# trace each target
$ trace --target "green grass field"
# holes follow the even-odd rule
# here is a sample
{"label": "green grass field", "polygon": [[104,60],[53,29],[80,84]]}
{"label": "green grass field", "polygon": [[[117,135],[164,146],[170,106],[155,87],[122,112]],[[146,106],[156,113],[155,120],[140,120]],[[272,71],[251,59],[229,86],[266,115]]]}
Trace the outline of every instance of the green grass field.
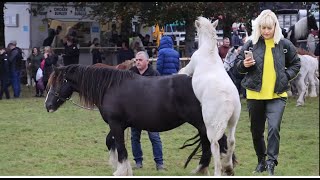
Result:
{"label": "green grass field", "polygon": [[[97,111],[86,110],[73,105],[70,101],[65,104],[55,113],[48,113],[44,107],[44,98],[36,98],[32,97],[34,90],[23,87],[22,98],[18,99],[0,100],[0,176],[111,176],[113,171],[108,162],[109,157],[105,142],[105,137],[109,131],[109,127],[102,119]],[[308,98],[304,107],[295,107],[295,98],[290,98],[286,108],[281,126],[281,134],[279,164],[274,171],[277,176],[319,176],[319,98]],[[185,161],[195,147],[179,150],[184,141],[194,136],[197,131],[190,124],[185,124],[175,129],[160,133],[163,145],[164,162],[168,171],[160,172],[156,171],[152,153],[152,148],[146,132],[142,132],[142,146],[144,154],[143,169],[133,170],[134,176],[192,176],[191,171],[198,165],[199,159],[193,159],[187,168],[183,169]],[[251,139],[250,126],[246,109],[246,101],[242,99],[242,110],[236,133],[236,153],[239,163],[235,170],[235,176],[267,176],[267,172],[260,174],[252,174],[257,162]],[[130,137],[130,131],[126,129],[126,145],[130,162],[134,164],[131,150]],[[213,175],[213,159],[210,165],[210,174]],[[73,96],[76,100],[78,96],[76,92]]]}

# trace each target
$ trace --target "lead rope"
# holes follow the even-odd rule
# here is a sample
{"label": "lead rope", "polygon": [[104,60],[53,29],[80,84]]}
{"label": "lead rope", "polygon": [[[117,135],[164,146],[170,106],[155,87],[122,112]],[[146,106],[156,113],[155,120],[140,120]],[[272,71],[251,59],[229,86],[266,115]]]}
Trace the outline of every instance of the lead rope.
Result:
{"label": "lead rope", "polygon": [[93,108],[88,108],[80,105],[76,103],[71,99],[73,98],[68,99],[72,102],[72,104],[76,105],[78,107],[88,110],[99,111],[99,109]]}

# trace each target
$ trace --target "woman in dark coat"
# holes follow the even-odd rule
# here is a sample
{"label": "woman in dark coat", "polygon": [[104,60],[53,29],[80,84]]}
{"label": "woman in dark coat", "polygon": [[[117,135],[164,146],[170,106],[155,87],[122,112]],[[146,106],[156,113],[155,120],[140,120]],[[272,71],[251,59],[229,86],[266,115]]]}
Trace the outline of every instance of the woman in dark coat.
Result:
{"label": "woman in dark coat", "polygon": [[[37,85],[38,82],[36,76],[37,72],[40,67],[41,60],[43,59],[43,55],[40,51],[38,47],[35,47],[32,49],[32,53],[27,60],[28,64],[28,68],[30,68],[31,72],[31,79],[32,77]],[[43,90],[39,89],[38,86],[35,86],[35,88],[36,92],[35,97],[39,97],[43,95]]]}

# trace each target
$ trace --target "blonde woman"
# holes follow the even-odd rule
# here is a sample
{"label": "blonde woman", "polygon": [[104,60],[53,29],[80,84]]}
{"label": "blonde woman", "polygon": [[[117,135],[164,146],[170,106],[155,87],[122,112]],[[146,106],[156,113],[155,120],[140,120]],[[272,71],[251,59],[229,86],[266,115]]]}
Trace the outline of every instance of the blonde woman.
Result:
{"label": "blonde woman", "polygon": [[[287,94],[286,92],[289,88],[289,82],[296,77],[299,72],[301,65],[294,46],[289,40],[283,38],[281,29],[276,15],[270,10],[264,10],[256,19],[253,24],[252,40],[248,40],[244,45],[237,57],[236,66],[239,72],[246,75],[240,84],[246,89],[247,99],[247,106],[251,123],[251,130],[254,148],[258,159],[258,164],[254,172],[260,173],[267,170],[270,175],[274,175],[274,169],[278,164],[278,160],[280,140],[280,126],[285,108],[287,99]],[[268,124],[268,138],[266,147],[264,139],[265,121],[267,120]],[[244,51],[252,51],[253,57],[246,57]],[[266,155],[268,158],[266,161]]]}
{"label": "blonde woman", "polygon": [[47,85],[50,74],[53,72],[53,66],[57,66],[58,58],[59,57],[55,54],[54,53],[50,46],[46,46],[44,49],[44,61],[41,62],[41,67],[43,71],[43,83],[45,88]]}

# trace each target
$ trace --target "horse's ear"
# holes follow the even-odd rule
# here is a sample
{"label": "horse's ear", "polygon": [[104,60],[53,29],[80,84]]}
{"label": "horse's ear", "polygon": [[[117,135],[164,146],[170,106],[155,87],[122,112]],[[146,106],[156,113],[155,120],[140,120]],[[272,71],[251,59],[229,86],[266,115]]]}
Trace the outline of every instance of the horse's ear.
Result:
{"label": "horse's ear", "polygon": [[218,19],[212,23],[212,25],[215,29],[217,27],[219,20]]}
{"label": "horse's ear", "polygon": [[195,26],[198,30],[200,26],[200,24],[199,20],[195,20]]}

